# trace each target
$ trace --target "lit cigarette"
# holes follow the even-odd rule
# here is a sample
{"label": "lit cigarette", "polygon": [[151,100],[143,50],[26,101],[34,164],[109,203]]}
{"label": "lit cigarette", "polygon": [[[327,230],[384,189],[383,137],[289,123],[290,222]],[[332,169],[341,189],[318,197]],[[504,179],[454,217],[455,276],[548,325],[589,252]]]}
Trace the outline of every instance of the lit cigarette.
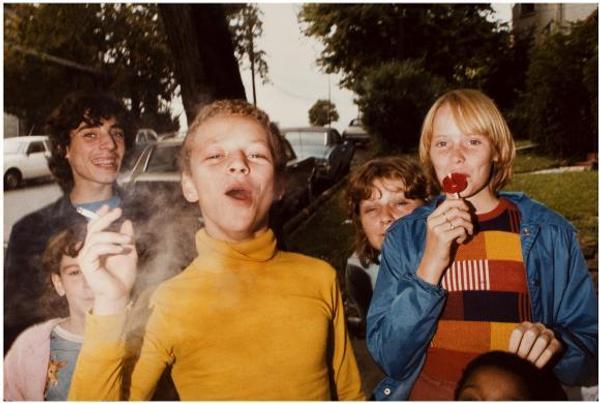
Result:
{"label": "lit cigarette", "polygon": [[78,213],[87,218],[93,220],[93,219],[97,219],[99,216],[99,215],[92,211],[81,207],[77,207],[76,210]]}

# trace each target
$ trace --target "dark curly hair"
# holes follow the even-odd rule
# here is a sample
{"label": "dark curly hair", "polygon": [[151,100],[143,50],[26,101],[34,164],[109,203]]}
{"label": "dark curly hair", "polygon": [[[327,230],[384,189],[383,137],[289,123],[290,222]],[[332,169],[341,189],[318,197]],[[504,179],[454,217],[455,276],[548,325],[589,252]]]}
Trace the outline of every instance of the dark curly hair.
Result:
{"label": "dark curly hair", "polygon": [[131,115],[121,102],[114,97],[105,93],[77,91],[66,96],[62,103],[52,112],[46,121],[45,131],[49,138],[51,154],[48,163],[50,170],[65,194],[73,190],[74,182],[71,166],[65,156],[67,148],[70,144],[71,140],[70,132],[84,122],[91,126],[99,126],[102,120],[115,118],[124,132],[125,148],[124,162],[128,158],[133,147],[135,139],[135,126]]}
{"label": "dark curly hair", "polygon": [[512,353],[501,351],[491,351],[480,355],[473,359],[465,368],[462,376],[457,385],[455,392],[455,400],[460,400],[460,395],[463,389],[476,372],[484,368],[497,370],[511,375],[522,396],[519,396],[524,400],[541,401],[548,401],[567,400],[567,397],[558,380],[549,368],[539,369],[532,363]]}
{"label": "dark curly hair", "polygon": [[362,265],[366,267],[371,263],[379,264],[378,258],[379,252],[370,244],[362,226],[360,218],[360,202],[369,199],[372,194],[374,181],[378,179],[390,179],[403,181],[406,189],[405,194],[406,198],[427,201],[428,197],[428,188],[426,178],[418,163],[405,157],[392,156],[376,158],[366,162],[355,170],[350,177],[346,190],[345,201],[356,230],[355,249]]}

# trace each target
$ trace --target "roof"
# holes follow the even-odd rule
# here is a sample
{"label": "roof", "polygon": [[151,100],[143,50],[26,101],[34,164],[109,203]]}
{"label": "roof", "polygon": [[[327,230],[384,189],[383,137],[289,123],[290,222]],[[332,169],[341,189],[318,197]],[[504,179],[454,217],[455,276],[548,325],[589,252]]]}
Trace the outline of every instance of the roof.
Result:
{"label": "roof", "polygon": [[5,137],[4,141],[10,140],[8,141],[23,141],[27,142],[38,141],[48,140],[48,136],[42,135],[33,135],[31,136],[22,136],[6,138]]}

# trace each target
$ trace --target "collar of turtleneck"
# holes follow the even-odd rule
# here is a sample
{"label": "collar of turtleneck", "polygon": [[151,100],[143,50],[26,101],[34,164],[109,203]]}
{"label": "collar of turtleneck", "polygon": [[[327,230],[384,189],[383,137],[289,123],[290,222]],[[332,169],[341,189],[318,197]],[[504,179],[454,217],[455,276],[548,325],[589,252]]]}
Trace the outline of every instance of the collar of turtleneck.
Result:
{"label": "collar of turtleneck", "polygon": [[199,257],[210,256],[249,262],[264,262],[269,260],[276,254],[276,239],[272,230],[270,228],[255,238],[238,243],[230,243],[212,238],[207,233],[205,229],[200,229],[196,235],[196,246]]}

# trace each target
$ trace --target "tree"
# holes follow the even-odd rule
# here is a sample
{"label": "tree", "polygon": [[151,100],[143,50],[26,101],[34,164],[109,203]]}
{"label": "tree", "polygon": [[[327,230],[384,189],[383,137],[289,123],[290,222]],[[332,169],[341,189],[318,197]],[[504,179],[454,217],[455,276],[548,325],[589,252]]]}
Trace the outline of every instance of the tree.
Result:
{"label": "tree", "polygon": [[246,99],[237,61],[235,59],[232,41],[222,4],[166,4],[162,3],[158,5],[163,24],[167,33],[169,45],[174,57],[177,61],[175,66],[178,80],[181,84],[181,94],[188,121],[192,121],[200,107],[216,99],[231,98]]}
{"label": "tree", "polygon": [[527,72],[527,87],[521,105],[526,114],[528,133],[531,139],[539,143],[543,151],[566,158],[579,158],[589,152],[597,152],[598,142],[597,98],[598,94],[597,80],[598,70],[597,60],[598,44],[598,15],[597,11],[584,21],[573,24],[569,33],[557,32],[550,34],[533,49],[530,66]]}
{"label": "tree", "polygon": [[262,13],[256,4],[229,4],[224,5],[227,18],[235,47],[235,55],[241,67],[245,66],[247,62],[251,72],[253,101],[256,106],[255,74],[258,74],[264,84],[268,82],[268,65],[266,61],[266,51],[256,48],[256,39],[263,35],[262,22],[260,18]]}
{"label": "tree", "polygon": [[409,59],[421,60],[424,69],[456,85],[482,87],[489,73],[488,67],[497,54],[511,43],[507,27],[494,22],[489,17],[494,12],[488,4],[353,4],[311,3],[303,6],[298,19],[305,24],[303,31],[306,35],[315,37],[323,42],[324,48],[318,61],[327,73],[342,73],[341,85],[351,90],[367,70],[384,63]]}
{"label": "tree", "polygon": [[420,133],[420,128],[426,112],[435,100],[446,89],[444,80],[426,71],[423,67],[421,61],[408,60],[400,62],[389,62],[366,71],[364,78],[356,86],[358,97],[357,103],[362,112],[362,121],[369,131],[378,138],[382,148],[392,151],[407,151],[418,144]]}
{"label": "tree", "polygon": [[155,5],[85,4],[12,4],[5,7],[4,53],[5,81],[5,110],[25,119],[32,126],[40,127],[51,109],[69,92],[80,89],[109,91],[126,100],[133,113],[143,125],[150,119],[158,130],[172,130],[179,125],[171,116],[168,107],[177,84],[173,71],[173,59],[165,42]]}
{"label": "tree", "polygon": [[333,122],[338,120],[339,116],[335,104],[334,104],[327,100],[319,99],[313,105],[308,112],[309,116],[309,121],[311,125],[316,126],[322,126],[329,125]]}

